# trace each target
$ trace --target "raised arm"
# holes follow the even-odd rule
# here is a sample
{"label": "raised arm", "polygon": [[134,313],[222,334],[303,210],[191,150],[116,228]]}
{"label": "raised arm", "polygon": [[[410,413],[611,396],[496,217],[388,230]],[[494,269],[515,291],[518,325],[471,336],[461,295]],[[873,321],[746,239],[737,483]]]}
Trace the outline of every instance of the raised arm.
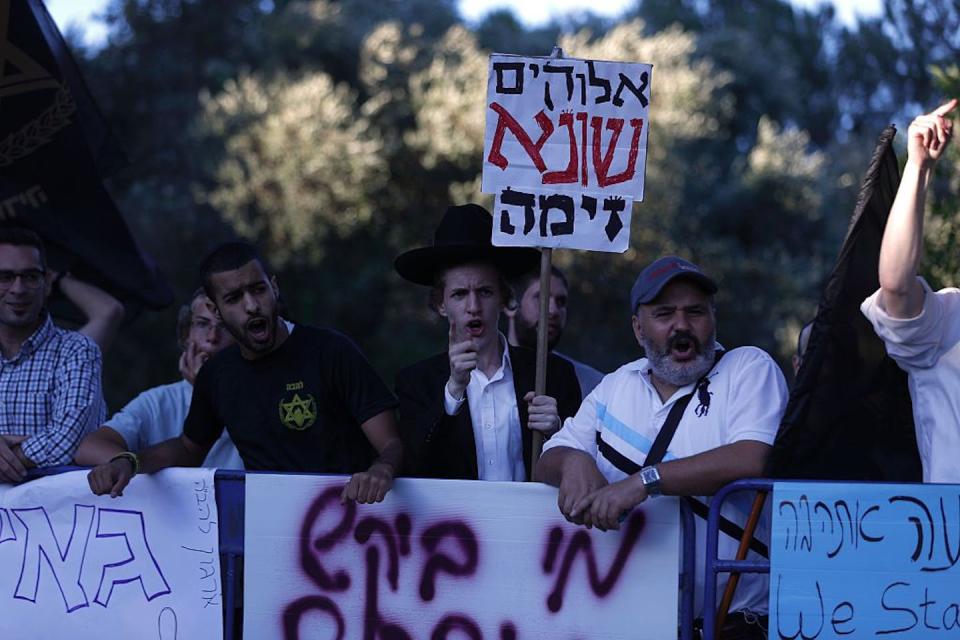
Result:
{"label": "raised arm", "polygon": [[953,122],[948,117],[957,105],[957,99],[952,99],[932,112],[918,117],[910,125],[908,131],[908,157],[898,191],[888,218],[882,241],[879,264],[880,298],[882,306],[890,316],[897,318],[909,318],[917,316],[923,308],[924,292],[916,277],[922,251],[924,207],[928,185],[936,163],[945,151],[951,139]]}
{"label": "raised arm", "polygon": [[123,320],[125,313],[123,305],[115,298],[105,291],[91,284],[73,277],[70,273],[66,273],[59,279],[59,286],[65,297],[73,303],[86,317],[87,321],[78,331],[94,340],[104,353],[109,349]]}

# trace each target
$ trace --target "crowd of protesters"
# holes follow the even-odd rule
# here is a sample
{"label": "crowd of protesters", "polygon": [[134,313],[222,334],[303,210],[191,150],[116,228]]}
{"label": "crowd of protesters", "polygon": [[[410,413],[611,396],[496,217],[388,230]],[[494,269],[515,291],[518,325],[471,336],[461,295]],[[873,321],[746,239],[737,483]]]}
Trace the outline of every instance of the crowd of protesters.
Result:
{"label": "crowd of protesters", "polygon": [[[557,486],[559,510],[571,522],[604,530],[617,529],[623,513],[659,495],[708,497],[731,480],[762,475],[787,402],[787,383],[770,355],[750,345],[726,350],[717,340],[716,281],[696,264],[672,255],[653,260],[639,274],[629,294],[629,321],[644,355],[607,375],[554,352],[567,321],[568,281],[559,270],[552,271],[547,319],[548,348],[546,392],[535,393],[535,340],[539,317],[538,251],[491,246],[491,215],[476,203],[449,207],[439,222],[432,243],[400,254],[394,264],[399,277],[430,290],[430,307],[449,325],[448,340],[435,355],[402,369],[392,392],[354,342],[337,330],[296,324],[281,315],[280,286],[252,245],[235,241],[216,248],[199,265],[199,289],[182,309],[177,326],[182,381],[145,391],[108,420],[101,387],[101,352],[107,349],[123,316],[123,307],[101,290],[48,268],[41,238],[24,228],[0,228],[0,482],[21,483],[30,468],[74,463],[88,466],[91,491],[118,497],[134,476],[176,465],[348,474],[341,499],[367,503],[382,501],[396,476],[542,482]],[[880,287],[861,307],[891,356],[908,375],[924,482],[960,482],[960,289],[933,290],[916,274],[922,250],[924,201],[933,168],[951,141],[954,100],[913,121],[908,131],[908,159],[884,235],[878,268]],[[766,577],[751,573],[743,578],[723,637],[765,637]],[[57,328],[46,309],[46,299],[57,285],[89,318],[78,332]],[[733,500],[725,508],[725,517],[743,524],[750,507]],[[543,454],[534,470],[531,455],[534,432],[546,438]],[[703,553],[703,525],[696,532]]]}

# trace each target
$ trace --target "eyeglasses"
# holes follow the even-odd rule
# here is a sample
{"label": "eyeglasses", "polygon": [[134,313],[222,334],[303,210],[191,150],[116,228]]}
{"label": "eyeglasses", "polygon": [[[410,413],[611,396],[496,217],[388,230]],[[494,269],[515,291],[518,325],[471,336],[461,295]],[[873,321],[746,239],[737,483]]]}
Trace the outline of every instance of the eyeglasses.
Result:
{"label": "eyeglasses", "polygon": [[30,269],[21,271],[5,270],[0,270],[0,290],[5,290],[9,288],[13,285],[17,278],[20,278],[22,283],[25,288],[33,290],[40,288],[44,282],[45,271],[40,269]]}
{"label": "eyeglasses", "polygon": [[223,324],[219,322],[213,322],[204,318],[196,318],[191,321],[191,328],[204,332],[208,332],[212,329],[219,333],[225,331],[225,328]]}

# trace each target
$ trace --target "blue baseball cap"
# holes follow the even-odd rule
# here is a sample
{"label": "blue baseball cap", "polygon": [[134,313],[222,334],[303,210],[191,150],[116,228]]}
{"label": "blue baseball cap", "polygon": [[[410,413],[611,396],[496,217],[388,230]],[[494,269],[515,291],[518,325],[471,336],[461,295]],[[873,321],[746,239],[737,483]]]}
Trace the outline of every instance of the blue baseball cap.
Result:
{"label": "blue baseball cap", "polygon": [[639,304],[647,304],[655,300],[665,286],[676,278],[684,278],[692,281],[709,294],[715,294],[718,290],[716,283],[702,272],[698,266],[684,259],[674,256],[665,256],[654,261],[641,271],[631,290],[631,312],[635,312]]}

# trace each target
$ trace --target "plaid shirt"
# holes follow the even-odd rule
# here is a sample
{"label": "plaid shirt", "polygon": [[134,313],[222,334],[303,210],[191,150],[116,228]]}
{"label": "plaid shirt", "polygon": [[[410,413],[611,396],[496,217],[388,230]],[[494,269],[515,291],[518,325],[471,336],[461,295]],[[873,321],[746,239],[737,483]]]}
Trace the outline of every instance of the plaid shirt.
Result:
{"label": "plaid shirt", "polygon": [[10,361],[0,354],[0,434],[30,436],[21,443],[22,452],[39,467],[52,466],[71,463],[77,446],[84,435],[104,422],[106,409],[101,386],[101,355],[97,346],[86,336],[56,327],[48,315],[40,327],[25,341],[16,355]]}

